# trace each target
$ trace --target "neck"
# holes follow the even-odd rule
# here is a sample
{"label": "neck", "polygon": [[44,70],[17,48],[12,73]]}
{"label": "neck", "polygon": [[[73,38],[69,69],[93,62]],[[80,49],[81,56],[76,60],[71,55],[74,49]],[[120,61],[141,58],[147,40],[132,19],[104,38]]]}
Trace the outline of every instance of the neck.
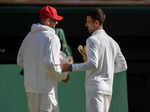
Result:
{"label": "neck", "polygon": [[55,30],[55,28],[51,25],[49,25],[44,22],[40,22],[40,24],[47,26]]}
{"label": "neck", "polygon": [[99,27],[95,28],[94,32],[98,30],[102,30],[104,28],[101,26],[97,26]]}
{"label": "neck", "polygon": [[103,29],[103,26],[100,26],[96,29],[99,30]]}

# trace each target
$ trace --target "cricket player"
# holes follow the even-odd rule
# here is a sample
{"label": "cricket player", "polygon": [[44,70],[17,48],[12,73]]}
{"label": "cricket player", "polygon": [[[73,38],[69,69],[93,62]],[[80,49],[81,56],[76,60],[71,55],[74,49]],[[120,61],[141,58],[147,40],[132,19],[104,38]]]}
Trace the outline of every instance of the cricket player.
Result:
{"label": "cricket player", "polygon": [[18,53],[17,60],[17,64],[23,68],[24,70],[24,81],[25,91],[27,94],[27,98],[30,112],[58,112],[59,108],[58,109],[57,94],[57,83],[60,81],[66,82],[68,75],[66,74],[62,74],[62,71],[60,65],[60,60],[64,61],[62,53],[60,52],[61,44],[60,46],[60,41],[58,37],[55,32],[55,26],[59,23],[56,21],[60,21],[64,18],[63,17],[58,15],[56,9],[53,7],[49,6],[45,6],[40,9],[40,23],[32,25],[31,30],[27,35],[23,41]]}
{"label": "cricket player", "polygon": [[[82,58],[86,61],[83,63],[76,63],[72,64],[62,63],[61,66],[64,72],[65,71],[86,71],[86,79],[85,83],[86,93],[86,112],[108,112],[109,110],[110,105],[112,96],[112,91],[113,83],[114,73],[126,71],[127,69],[127,64],[125,59],[117,42],[110,37],[105,31],[103,28],[103,24],[105,19],[105,15],[102,9],[97,8],[88,12],[86,18],[86,26],[91,34],[91,35],[86,41],[86,48],[85,46],[86,51],[84,51],[80,52],[82,53],[84,57]],[[85,57],[85,52],[86,52],[87,57]]]}

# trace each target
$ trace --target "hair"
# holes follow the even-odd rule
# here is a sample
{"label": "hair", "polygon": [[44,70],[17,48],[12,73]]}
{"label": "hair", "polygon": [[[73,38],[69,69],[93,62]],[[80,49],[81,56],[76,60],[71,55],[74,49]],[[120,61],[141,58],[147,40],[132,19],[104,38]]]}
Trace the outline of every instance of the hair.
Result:
{"label": "hair", "polygon": [[40,22],[42,22],[48,19],[52,22],[53,22],[57,21],[51,18],[40,18]]}
{"label": "hair", "polygon": [[48,18],[39,18],[40,22],[42,22],[46,20]]}
{"label": "hair", "polygon": [[87,13],[87,16],[90,16],[94,21],[98,20],[100,24],[100,25],[104,25],[103,24],[105,20],[105,15],[102,9],[98,8],[91,10]]}

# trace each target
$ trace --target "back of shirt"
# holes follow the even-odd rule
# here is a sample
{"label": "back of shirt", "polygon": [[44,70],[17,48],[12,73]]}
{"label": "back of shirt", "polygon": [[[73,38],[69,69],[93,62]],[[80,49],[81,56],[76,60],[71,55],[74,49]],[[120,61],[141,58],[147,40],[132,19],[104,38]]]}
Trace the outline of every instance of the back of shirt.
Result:
{"label": "back of shirt", "polygon": [[[60,45],[59,38],[55,35],[55,31],[47,26],[41,25],[33,25],[30,32],[29,33],[25,38],[20,48],[17,59],[17,64],[22,63],[22,65],[24,69],[24,82],[25,88],[27,92],[32,92],[41,93],[49,91],[53,88],[52,87],[57,85],[57,81],[52,79],[52,74],[54,74],[57,72],[61,72],[59,56],[60,52]],[[57,71],[55,72],[47,72],[49,71]]]}
{"label": "back of shirt", "polygon": [[[44,50],[45,47],[46,49],[46,41],[49,41],[49,39],[43,36],[42,32],[38,33],[32,33],[30,32],[27,36],[24,41],[24,51],[23,49],[24,53],[23,52],[24,56],[24,74],[25,86],[27,89],[27,91],[31,91],[30,92],[34,90],[35,91],[36,89],[36,91],[40,91],[45,89],[45,84],[41,84],[44,83],[42,82],[47,80],[46,78],[46,74],[44,73],[44,69],[42,65],[42,57]],[[38,89],[39,87],[39,90]]]}
{"label": "back of shirt", "polygon": [[[97,31],[93,33],[91,37],[88,38],[87,43],[87,52],[89,56],[88,55],[89,60],[97,66],[96,69],[92,69],[87,71],[86,82],[86,83],[90,88],[90,90],[92,85],[92,89],[94,89],[100,92],[107,94],[111,94],[112,92],[113,81],[113,77],[116,67],[115,63],[121,63],[121,61],[119,62],[116,61],[118,57],[118,56],[116,55],[121,54],[121,60],[123,60],[123,64],[126,64],[126,62],[121,52],[118,44],[108,35],[107,34],[104,30],[97,30]],[[126,67],[123,67],[124,70],[126,70]],[[90,55],[90,54],[94,54],[95,55]]]}

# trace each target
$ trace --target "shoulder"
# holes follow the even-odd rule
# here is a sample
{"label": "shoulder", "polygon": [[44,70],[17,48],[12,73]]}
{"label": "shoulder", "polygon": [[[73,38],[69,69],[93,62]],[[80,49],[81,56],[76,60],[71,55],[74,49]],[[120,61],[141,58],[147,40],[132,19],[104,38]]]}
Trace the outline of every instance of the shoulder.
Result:
{"label": "shoulder", "polygon": [[119,45],[116,40],[112,39],[114,38],[110,36],[108,36],[110,42],[116,46],[117,47],[119,47]]}
{"label": "shoulder", "polygon": [[50,41],[53,43],[58,44],[56,45],[60,44],[60,41],[57,35],[54,34],[53,37],[50,37],[49,40]]}
{"label": "shoulder", "polygon": [[44,31],[43,33],[43,37],[49,40],[59,40],[58,36],[54,33],[50,31]]}
{"label": "shoulder", "polygon": [[89,37],[88,36],[87,42],[96,42],[96,37],[97,36],[93,35]]}
{"label": "shoulder", "polygon": [[98,42],[95,37],[96,36],[90,36],[86,41],[86,45],[90,47],[93,47],[98,46]]}
{"label": "shoulder", "polygon": [[115,50],[120,51],[120,47],[116,40],[114,39],[112,39],[114,38],[108,35],[108,37],[107,37],[109,41],[110,46],[115,49]]}
{"label": "shoulder", "polygon": [[54,39],[57,41],[60,41],[59,37],[56,35],[54,35]]}

